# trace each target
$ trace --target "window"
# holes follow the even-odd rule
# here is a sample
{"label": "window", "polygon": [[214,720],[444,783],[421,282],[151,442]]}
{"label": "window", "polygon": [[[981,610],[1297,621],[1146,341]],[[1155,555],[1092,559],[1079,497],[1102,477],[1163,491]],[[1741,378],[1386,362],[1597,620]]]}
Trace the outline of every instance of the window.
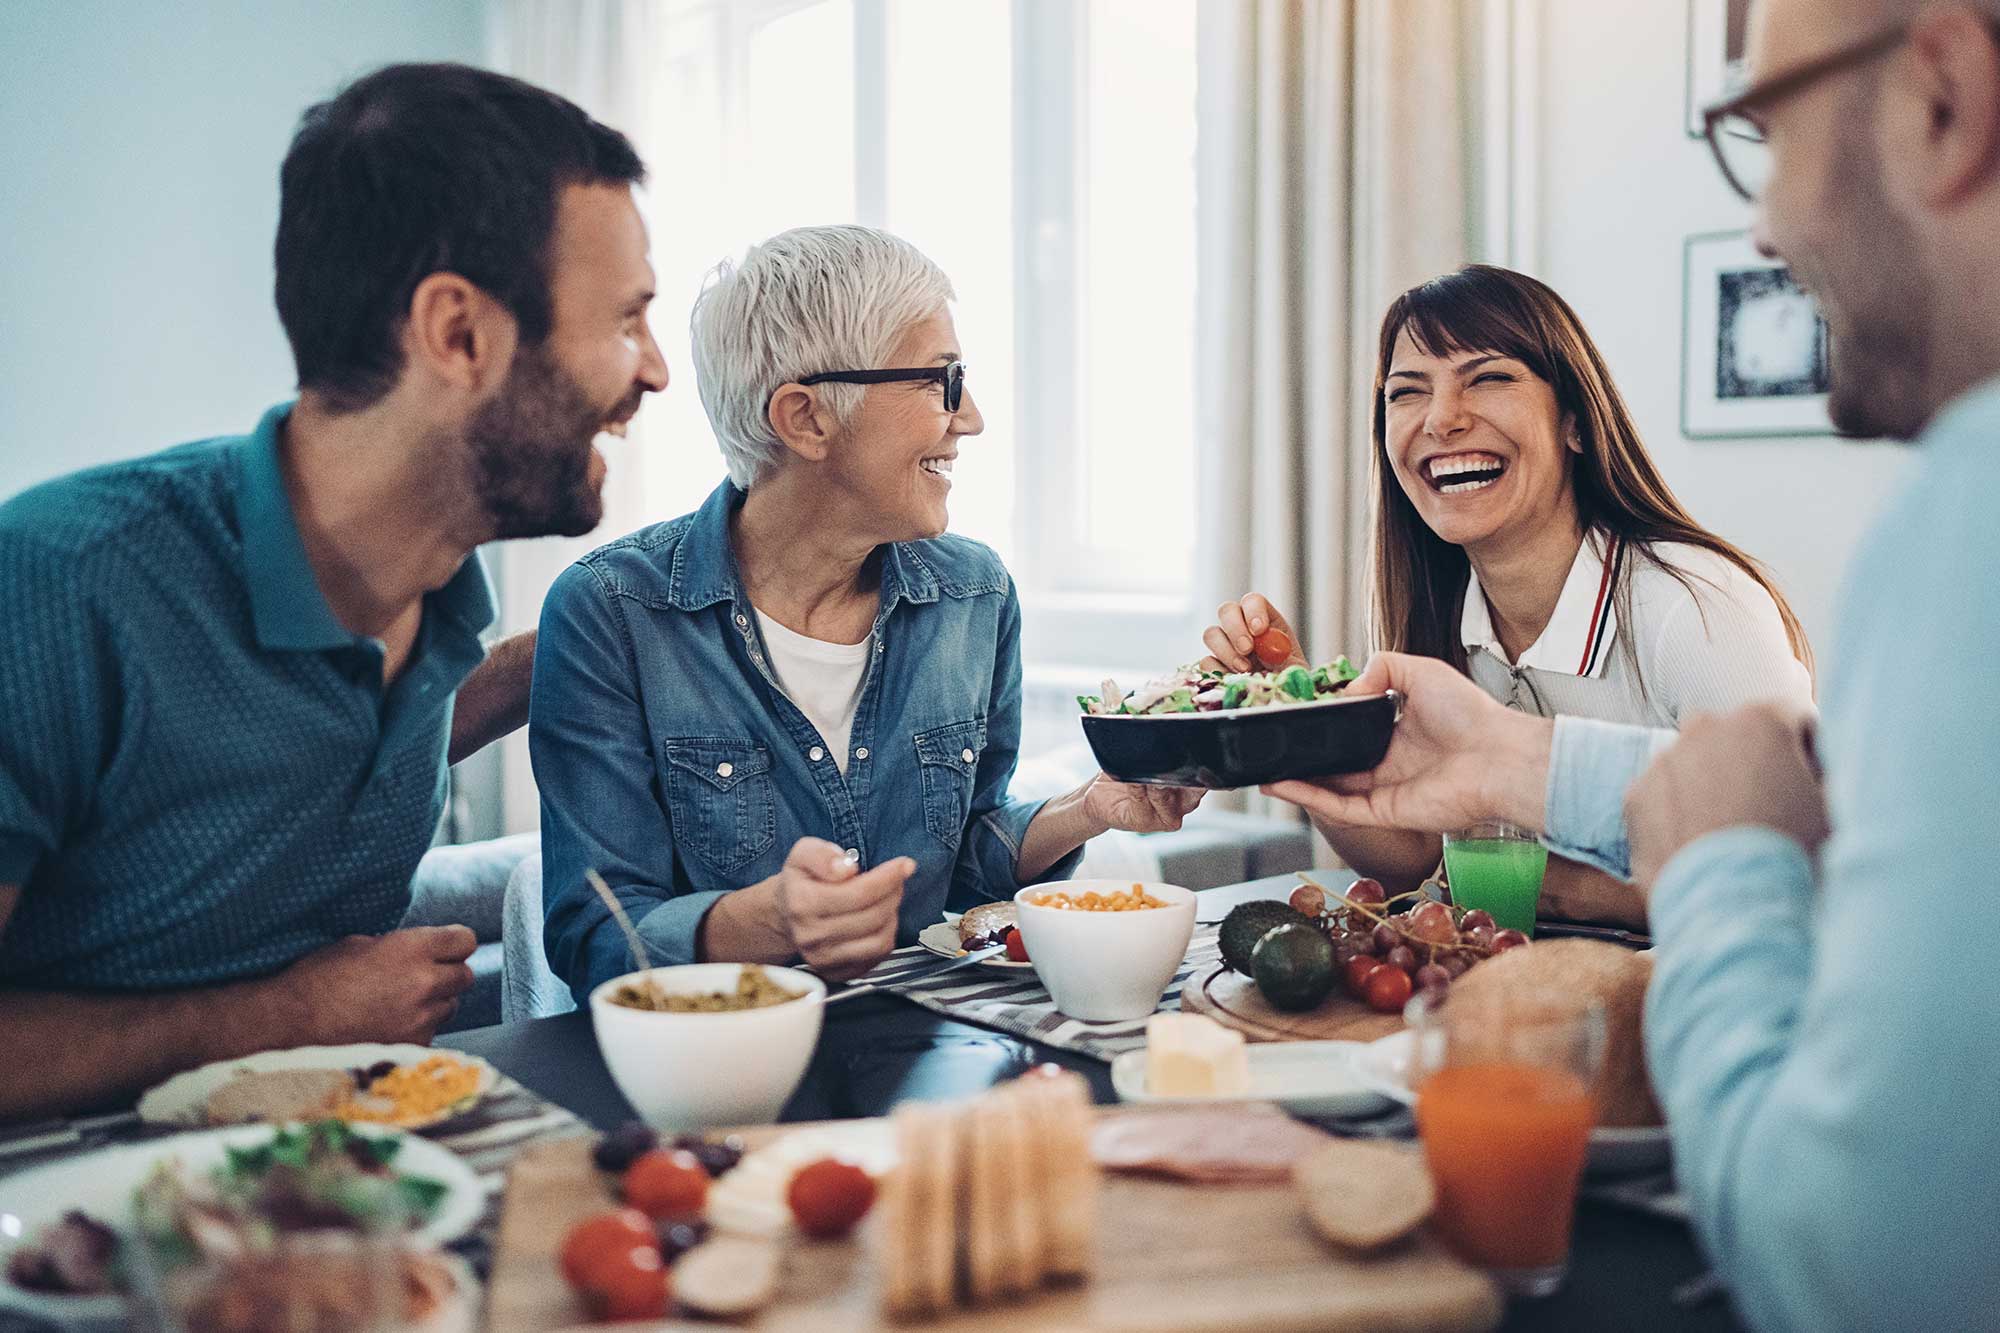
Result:
{"label": "window", "polygon": [[626,464],[653,519],[692,509],[722,475],[690,372],[685,315],[714,262],[786,227],[851,219],[897,231],[938,261],[959,290],[955,316],[988,429],[964,448],[955,475],[952,529],[994,545],[1016,574],[1027,609],[1028,662],[1152,670],[1190,655],[1194,620],[1186,599],[1194,545],[1195,0],[1086,5],[1047,0],[677,0],[667,9],[641,144],[654,168],[648,207],[660,287],[656,324],[678,384],[655,405]]}

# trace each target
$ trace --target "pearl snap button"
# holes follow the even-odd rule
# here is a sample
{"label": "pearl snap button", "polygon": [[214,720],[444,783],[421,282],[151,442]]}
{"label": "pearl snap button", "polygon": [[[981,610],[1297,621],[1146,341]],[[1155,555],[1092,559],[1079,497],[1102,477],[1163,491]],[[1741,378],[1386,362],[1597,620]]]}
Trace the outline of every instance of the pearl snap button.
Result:
{"label": "pearl snap button", "polygon": [[748,622],[746,617],[741,614],[735,615],[735,623],[740,627],[747,627]]}
{"label": "pearl snap button", "polygon": [[869,750],[865,747],[858,747],[854,753],[854,757],[859,760],[866,760],[869,756]]}
{"label": "pearl snap button", "polygon": [[961,757],[962,761],[969,764],[974,761],[974,752],[967,748],[961,751]]}
{"label": "pearl snap button", "polygon": [[814,762],[818,762],[824,758],[825,753],[822,747],[814,746],[809,750],[809,759]]}
{"label": "pearl snap button", "polygon": [[722,762],[717,767],[716,771],[719,777],[728,778],[733,774],[733,764],[726,762]]}

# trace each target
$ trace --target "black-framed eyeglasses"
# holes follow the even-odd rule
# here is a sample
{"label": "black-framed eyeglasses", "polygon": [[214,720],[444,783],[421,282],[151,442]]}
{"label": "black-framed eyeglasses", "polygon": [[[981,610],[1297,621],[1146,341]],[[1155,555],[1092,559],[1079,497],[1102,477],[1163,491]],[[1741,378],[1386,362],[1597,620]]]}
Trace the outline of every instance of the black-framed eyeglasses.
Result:
{"label": "black-framed eyeglasses", "polygon": [[930,381],[943,385],[945,409],[952,414],[958,412],[963,398],[966,364],[960,359],[941,366],[824,372],[803,378],[797,382],[805,387],[830,382],[868,385],[885,383]]}
{"label": "black-framed eyeglasses", "polygon": [[1768,164],[1763,117],[1771,107],[1829,76],[1889,53],[1908,38],[1908,26],[1899,26],[1834,51],[1750,87],[1703,110],[1704,134],[1723,177],[1744,201],[1755,202],[1764,187]]}

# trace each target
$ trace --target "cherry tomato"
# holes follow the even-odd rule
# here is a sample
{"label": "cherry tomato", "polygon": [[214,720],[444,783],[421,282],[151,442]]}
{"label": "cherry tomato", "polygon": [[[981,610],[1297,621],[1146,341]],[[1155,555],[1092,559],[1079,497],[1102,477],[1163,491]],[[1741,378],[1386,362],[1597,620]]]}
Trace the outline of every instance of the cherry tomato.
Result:
{"label": "cherry tomato", "polygon": [[577,1288],[585,1285],[598,1264],[608,1259],[615,1263],[620,1252],[633,1246],[655,1243],[654,1228],[646,1216],[634,1209],[626,1208],[597,1214],[577,1224],[565,1236],[559,1255],[560,1267],[566,1281]]}
{"label": "cherry tomato", "polygon": [[1253,647],[1257,657],[1266,667],[1275,668],[1282,666],[1289,661],[1295,650],[1294,641],[1282,630],[1273,625],[1253,638]]}
{"label": "cherry tomato", "polygon": [[1368,976],[1365,985],[1365,998],[1370,1008],[1386,1013],[1399,1013],[1413,994],[1413,984],[1410,974],[1392,966],[1380,965]]}
{"label": "cherry tomato", "polygon": [[1352,958],[1345,968],[1344,982],[1349,993],[1358,998],[1366,998],[1368,982],[1374,971],[1387,966],[1382,960],[1371,955],[1363,954]]}
{"label": "cherry tomato", "polygon": [[1027,950],[1019,929],[1015,927],[1009,929],[1004,937],[1006,956],[1009,960],[1016,962],[1029,962]]}
{"label": "cherry tomato", "polygon": [[637,1157],[623,1177],[624,1202],[655,1220],[685,1216],[700,1212],[705,1202],[710,1178],[697,1157],[684,1150],[652,1150]]}
{"label": "cherry tomato", "polygon": [[832,1159],[821,1159],[804,1167],[792,1178],[787,1191],[787,1201],[801,1231],[816,1238],[829,1239],[844,1235],[867,1213],[875,1198],[876,1188],[873,1179],[857,1165]]}
{"label": "cherry tomato", "polygon": [[615,1261],[601,1264],[577,1291],[594,1319],[602,1322],[664,1318],[670,1306],[670,1274],[657,1247],[648,1245],[631,1247],[615,1254]]}

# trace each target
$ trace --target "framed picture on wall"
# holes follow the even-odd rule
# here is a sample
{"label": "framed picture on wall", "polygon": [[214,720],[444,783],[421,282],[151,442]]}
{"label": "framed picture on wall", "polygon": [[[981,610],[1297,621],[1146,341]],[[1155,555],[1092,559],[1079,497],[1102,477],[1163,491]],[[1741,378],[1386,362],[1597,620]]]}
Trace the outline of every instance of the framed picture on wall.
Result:
{"label": "framed picture on wall", "polygon": [[1689,0],[1689,41],[1686,110],[1686,132],[1693,137],[1703,137],[1701,114],[1703,108],[1740,90],[1746,82],[1747,37],[1750,0]]}
{"label": "framed picture on wall", "polygon": [[1783,263],[1759,255],[1745,231],[1693,235],[1685,242],[1682,433],[1689,438],[1832,434],[1826,408],[1829,370],[1828,329],[1814,300],[1796,283]]}

